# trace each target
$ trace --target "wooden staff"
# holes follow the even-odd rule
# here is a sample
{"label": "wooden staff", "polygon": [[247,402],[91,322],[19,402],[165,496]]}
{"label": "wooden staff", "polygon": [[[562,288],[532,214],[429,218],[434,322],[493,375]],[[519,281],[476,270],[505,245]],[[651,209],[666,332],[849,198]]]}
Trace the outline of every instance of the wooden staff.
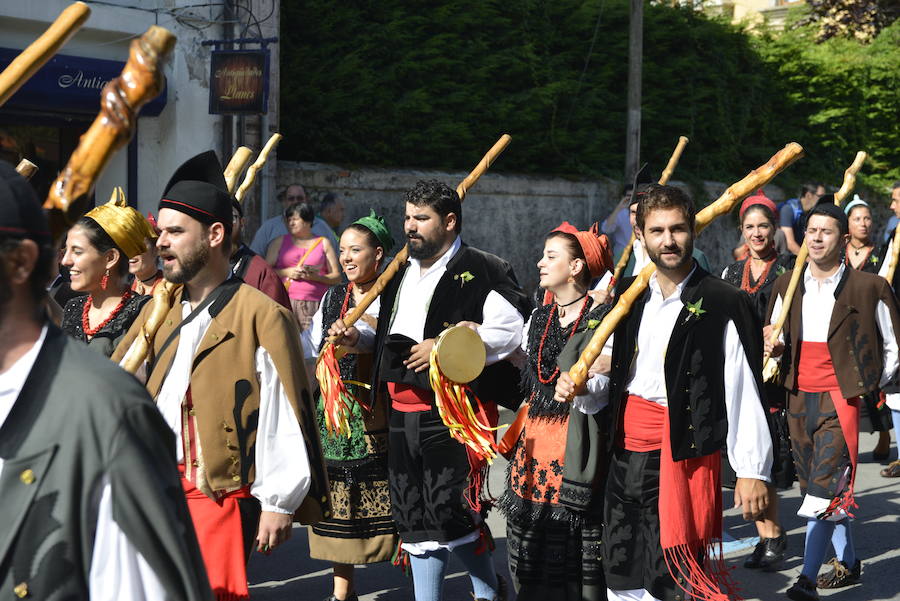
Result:
{"label": "wooden staff", "polygon": [[15,169],[15,170],[27,180],[30,180],[33,176],[38,170],[38,168],[35,164],[30,161],[26,159],[22,159],[18,164]]}
{"label": "wooden staff", "polygon": [[248,169],[245,178],[235,195],[238,202],[242,202],[243,198],[247,191],[255,181],[257,173],[263,166],[267,159],[269,154],[280,141],[282,138],[281,134],[275,133],[270,138],[260,152],[256,160]]}
{"label": "wooden staff", "polygon": [[31,77],[58,52],[61,47],[77,32],[90,15],[91,10],[87,5],[81,2],[76,2],[65,9],[44,33],[17,56],[0,74],[0,107]]}
{"label": "wooden staff", "polygon": [[114,153],[128,142],[133,135],[138,111],[145,103],[159,95],[163,88],[164,78],[161,68],[161,62],[174,46],[176,36],[161,27],[151,26],[140,38],[132,42],[128,60],[121,74],[103,87],[100,113],[83,136],[65,168],[52,185],[44,207],[48,210],[52,230],[59,232],[72,223],[84,212],[89,196],[97,177]]}
{"label": "wooden staff", "polygon": [[[351,326],[364,314],[366,310],[383,291],[386,286],[406,261],[408,257],[408,245],[405,245],[395,256],[391,263],[384,270],[373,285],[356,306],[347,313],[343,320],[347,327]],[[507,134],[503,134],[472,171],[456,188],[461,201],[465,198],[468,189],[478,180],[510,143],[511,137]],[[331,337],[328,341],[334,343],[335,339]]]}
{"label": "wooden staff", "polygon": [[[686,136],[680,136],[677,145],[670,158],[658,181],[659,185],[665,185],[671,177],[683,151],[689,140]],[[629,241],[615,267],[613,276],[610,281],[607,291],[612,292],[631,256],[633,249],[633,245],[636,239],[635,233],[632,231]],[[633,188],[632,195],[638,192]]]}
{"label": "wooden staff", "polygon": [[[147,357],[156,333],[170,310],[181,285],[172,283],[164,279],[154,290],[148,315],[142,327],[140,335],[134,341],[122,361],[122,368],[131,373],[136,373]],[[224,172],[229,193],[232,192],[238,176],[248,161],[252,151],[245,147],[240,147],[234,154]],[[229,180],[229,170],[234,176]]]}
{"label": "wooden staff", "polygon": [[[695,230],[698,234],[714,219],[731,211],[738,202],[751,193],[769,182],[779,173],[803,155],[803,149],[799,144],[791,143],[775,155],[764,165],[753,171],[744,178],[731,186],[715,201],[697,213]],[[632,284],[620,297],[613,308],[604,318],[595,331],[590,342],[576,363],[569,371],[577,390],[583,385],[587,378],[588,369],[600,354],[607,340],[621,321],[626,318],[636,300],[647,287],[649,279],[657,268],[652,262],[645,266]]]}
{"label": "wooden staff", "polygon": [[889,257],[888,269],[886,274],[886,278],[889,284],[893,285],[893,279],[898,262],[898,258],[900,258],[900,225],[895,230],[891,246],[891,253]]}
{"label": "wooden staff", "polygon": [[224,171],[224,175],[229,192],[233,191],[238,179],[242,173],[252,157],[252,150],[245,146],[241,146],[235,152]]}
{"label": "wooden staff", "polygon": [[[781,311],[771,331],[770,341],[773,345],[777,342],[786,321],[801,276],[805,268],[808,256],[808,249],[804,238],[796,257],[791,277],[782,302]],[[857,173],[868,156],[865,152],[859,151],[851,165],[846,169],[841,188],[834,194],[834,201],[837,206],[841,205],[843,201],[852,191],[855,186]],[[764,353],[763,362],[763,375],[764,381],[770,381],[778,374],[778,362],[771,358],[768,353]]]}

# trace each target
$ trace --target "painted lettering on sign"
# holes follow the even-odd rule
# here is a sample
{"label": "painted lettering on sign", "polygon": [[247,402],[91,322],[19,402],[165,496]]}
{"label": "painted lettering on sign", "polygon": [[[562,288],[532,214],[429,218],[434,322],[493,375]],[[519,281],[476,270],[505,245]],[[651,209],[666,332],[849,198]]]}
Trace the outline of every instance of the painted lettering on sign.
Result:
{"label": "painted lettering on sign", "polygon": [[68,88],[73,85],[80,88],[93,89],[101,89],[111,80],[96,76],[91,77],[86,76],[82,70],[78,70],[74,75],[67,73],[60,75],[57,80],[59,87],[64,88]]}
{"label": "painted lettering on sign", "polygon": [[225,50],[212,52],[211,60],[210,113],[219,114],[241,114],[262,113],[266,111],[268,84],[268,52],[263,50],[245,51],[229,51]]}

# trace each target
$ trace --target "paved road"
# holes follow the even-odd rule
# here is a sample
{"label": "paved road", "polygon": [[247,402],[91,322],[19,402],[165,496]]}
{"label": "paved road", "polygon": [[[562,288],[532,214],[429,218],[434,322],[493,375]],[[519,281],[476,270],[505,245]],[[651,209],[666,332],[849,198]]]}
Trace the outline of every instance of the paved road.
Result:
{"label": "paved road", "polygon": [[[861,460],[857,488],[858,508],[853,532],[858,554],[863,560],[863,584],[821,594],[837,601],[872,601],[900,599],[900,553],[896,541],[900,541],[900,481],[881,478],[878,472],[882,466],[872,462],[870,450],[875,444],[876,436],[864,433],[860,438]],[[756,531],[754,525],[743,522],[736,510],[727,510],[725,522],[726,539],[735,539],[727,546],[734,550],[726,555],[746,599],[775,600],[787,599],[783,594],[799,574],[806,522],[795,515],[800,503],[799,491],[796,487],[780,494],[781,516],[789,541],[788,558],[780,572],[763,573],[742,569],[741,564],[755,543]],[[320,601],[331,593],[330,569],[328,563],[309,559],[305,529],[297,527],[288,543],[269,557],[255,554],[250,564],[251,594],[254,601]],[[357,588],[363,601],[409,601],[413,599],[411,581],[389,564],[357,568]],[[444,590],[446,601],[471,600],[470,584],[459,563],[453,560]],[[488,520],[498,544],[494,559],[499,572],[507,577],[505,527],[502,517],[493,512]],[[506,464],[500,459],[491,471],[490,488],[497,497],[503,489]],[[725,507],[732,505],[731,493],[725,492]],[[503,417],[508,424],[508,415]]]}

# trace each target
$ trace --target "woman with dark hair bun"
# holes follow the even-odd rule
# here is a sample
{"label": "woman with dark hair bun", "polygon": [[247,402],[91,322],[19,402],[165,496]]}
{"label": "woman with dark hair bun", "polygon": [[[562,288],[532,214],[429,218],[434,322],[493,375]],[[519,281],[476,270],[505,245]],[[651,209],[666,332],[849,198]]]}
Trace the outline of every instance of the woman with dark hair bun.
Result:
{"label": "woman with dark hair bun", "polygon": [[337,284],[342,280],[335,251],[330,241],[324,237],[315,237],[312,233],[312,225],[315,219],[315,214],[311,206],[303,201],[289,205],[284,213],[288,234],[276,238],[270,242],[266,254],[266,260],[284,280],[290,298],[293,311],[302,331],[309,328],[323,296],[330,286]]}
{"label": "woman with dark hair bun", "polygon": [[155,237],[155,233],[143,215],[126,204],[122,195],[106,204],[95,208],[79,219],[68,232],[62,264],[68,268],[72,290],[87,294],[72,299],[66,304],[61,328],[67,333],[91,347],[109,358],[149,297],[132,293],[129,282],[129,259],[146,252],[146,239]]}
{"label": "woman with dark hair bun", "polygon": [[[741,233],[748,251],[743,258],[725,268],[721,278],[749,293],[761,321],[764,319],[774,283],[778,276],[793,267],[793,258],[789,255],[779,255],[776,250],[774,239],[776,231],[775,204],[760,191],[742,203],[739,213]],[[783,388],[766,383],[763,394],[767,400],[775,427],[773,442],[774,457],[772,483],[768,488],[768,506],[762,519],[755,521],[760,539],[753,552],[744,562],[744,567],[750,569],[772,569],[783,561],[787,542],[786,535],[778,520],[776,488],[789,488],[793,485],[794,475],[785,411],[785,400]],[[736,476],[728,461],[727,454],[723,452],[723,486],[734,488]]]}

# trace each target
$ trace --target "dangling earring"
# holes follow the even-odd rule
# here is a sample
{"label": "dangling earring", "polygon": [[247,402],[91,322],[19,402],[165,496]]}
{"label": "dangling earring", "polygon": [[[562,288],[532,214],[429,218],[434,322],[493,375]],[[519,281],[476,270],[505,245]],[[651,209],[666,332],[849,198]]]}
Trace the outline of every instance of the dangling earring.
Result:
{"label": "dangling earring", "polygon": [[109,270],[107,269],[105,273],[102,277],[101,279],[100,286],[102,290],[106,290],[107,288],[109,277]]}

